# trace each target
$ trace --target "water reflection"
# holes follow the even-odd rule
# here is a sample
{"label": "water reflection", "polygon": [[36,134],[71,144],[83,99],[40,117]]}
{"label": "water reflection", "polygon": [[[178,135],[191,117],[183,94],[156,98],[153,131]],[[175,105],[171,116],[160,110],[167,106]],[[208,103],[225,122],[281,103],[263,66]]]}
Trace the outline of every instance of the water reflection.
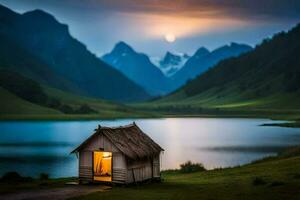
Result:
{"label": "water reflection", "polygon": [[[196,162],[202,162],[206,168],[225,167],[244,164],[266,156],[273,155],[277,152],[287,147],[300,144],[300,129],[259,126],[260,124],[272,122],[270,120],[256,119],[224,119],[202,118],[172,118],[168,119],[143,119],[135,120],[144,132],[148,134],[165,149],[162,160],[162,169],[177,168],[182,163],[188,160]],[[69,122],[65,121],[19,122],[0,122],[0,174],[10,171],[17,171],[24,175],[36,176],[40,173],[45,172],[53,177],[78,176],[76,155],[70,155],[71,150],[79,144],[89,136],[99,124],[106,126],[117,126],[132,123],[132,119],[125,119],[123,120],[97,121],[73,121]]]}

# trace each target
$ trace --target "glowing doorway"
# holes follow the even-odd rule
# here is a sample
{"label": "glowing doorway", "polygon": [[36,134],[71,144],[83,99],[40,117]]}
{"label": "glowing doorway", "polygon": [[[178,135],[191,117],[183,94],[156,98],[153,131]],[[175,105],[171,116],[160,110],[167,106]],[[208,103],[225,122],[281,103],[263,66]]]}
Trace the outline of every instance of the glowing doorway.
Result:
{"label": "glowing doorway", "polygon": [[93,158],[94,164],[93,163],[94,180],[96,181],[100,181],[111,182],[112,180],[112,153],[110,152],[94,152]]}

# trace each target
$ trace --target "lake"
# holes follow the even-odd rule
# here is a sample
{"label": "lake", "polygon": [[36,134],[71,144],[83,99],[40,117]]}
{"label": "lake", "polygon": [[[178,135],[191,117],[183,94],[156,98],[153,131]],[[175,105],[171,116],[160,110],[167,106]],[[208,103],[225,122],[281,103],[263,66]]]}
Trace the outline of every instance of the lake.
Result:
{"label": "lake", "polygon": [[[165,149],[165,151],[162,156],[162,169],[178,168],[181,163],[190,160],[194,162],[202,162],[207,169],[240,165],[268,156],[273,155],[284,148],[300,144],[300,128],[288,128],[264,126],[259,126],[264,123],[272,123],[272,121],[264,119],[198,118],[168,118],[164,119],[134,119],[139,127]],[[41,173],[47,173],[52,177],[61,177],[78,176],[77,165],[78,161],[75,155],[70,155],[70,152],[78,145],[88,137],[99,124],[106,126],[115,126],[128,124],[134,121],[130,119],[124,119],[120,120],[75,121],[6,121],[0,122],[0,176],[9,171],[16,171],[25,176],[32,176],[36,177]]]}

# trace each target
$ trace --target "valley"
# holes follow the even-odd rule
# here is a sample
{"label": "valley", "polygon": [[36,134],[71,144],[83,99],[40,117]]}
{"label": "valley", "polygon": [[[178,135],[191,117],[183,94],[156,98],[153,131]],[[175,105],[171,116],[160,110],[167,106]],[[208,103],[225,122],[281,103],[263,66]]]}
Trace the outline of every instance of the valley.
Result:
{"label": "valley", "polygon": [[[157,62],[153,62],[148,55],[134,50],[131,46],[124,42],[117,43],[111,52],[98,58],[88,51],[85,46],[69,34],[67,25],[59,23],[53,16],[43,11],[38,10],[21,14],[16,13],[2,6],[0,25],[0,39],[5,45],[0,46],[0,73],[5,77],[5,70],[14,73],[18,73],[43,88],[43,96],[49,96],[48,100],[41,100],[37,102],[25,96],[20,96],[1,85],[1,119],[96,119],[134,117],[197,116],[228,117],[263,117],[298,120],[300,107],[299,74],[299,60],[297,54],[300,49],[299,40],[300,36],[299,25],[288,32],[276,33],[272,39],[266,39],[260,44],[253,48],[245,44],[232,43],[210,51],[204,47],[200,47],[192,56],[185,54],[173,54],[169,52]],[[30,20],[36,20],[36,26],[25,31],[23,35],[18,34]],[[48,27],[43,31],[36,34],[36,43],[30,43],[33,41],[32,32],[43,27]],[[22,84],[18,78],[10,87],[19,88]],[[164,66],[168,70],[176,71],[163,71]],[[3,84],[10,81],[4,79]],[[49,37],[47,41],[42,38]],[[21,88],[13,91],[18,92]]]}

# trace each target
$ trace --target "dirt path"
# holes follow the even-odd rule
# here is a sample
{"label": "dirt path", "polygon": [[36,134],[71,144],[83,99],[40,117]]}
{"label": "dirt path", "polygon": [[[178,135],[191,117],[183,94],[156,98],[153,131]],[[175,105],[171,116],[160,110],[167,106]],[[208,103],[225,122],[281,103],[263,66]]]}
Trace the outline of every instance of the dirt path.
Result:
{"label": "dirt path", "polygon": [[75,186],[67,186],[62,188],[44,189],[28,191],[19,192],[11,194],[0,195],[0,199],[7,200],[61,200],[83,195],[90,193],[97,192],[103,192],[108,189],[110,188],[106,186],[90,186],[92,185],[86,186],[81,185],[77,185]]}

